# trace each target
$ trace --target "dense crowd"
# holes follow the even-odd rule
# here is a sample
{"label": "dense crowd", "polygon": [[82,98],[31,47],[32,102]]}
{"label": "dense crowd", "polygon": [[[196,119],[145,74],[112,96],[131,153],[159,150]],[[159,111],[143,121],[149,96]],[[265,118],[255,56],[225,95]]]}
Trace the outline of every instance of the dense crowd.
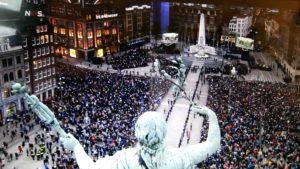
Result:
{"label": "dense crowd", "polygon": [[138,67],[142,67],[147,66],[149,61],[150,61],[148,56],[147,54],[147,50],[141,49],[133,49],[127,51],[122,55],[113,55],[113,57],[111,59],[112,68],[114,69],[118,69],[120,70],[125,69]]}
{"label": "dense crowd", "polygon": [[[291,128],[294,128],[299,117],[300,107],[300,91],[295,87],[280,83],[274,83],[254,81],[239,81],[230,77],[224,78],[217,76],[208,77],[209,85],[208,107],[212,108],[217,114],[220,125],[222,138],[221,142],[222,146],[221,150],[215,155],[209,158],[198,166],[202,168],[225,168],[223,169],[246,168],[251,169],[256,168],[273,169],[273,168],[296,169],[300,168],[299,139],[295,133],[291,132]],[[206,137],[206,132],[202,136],[203,141]],[[203,128],[206,130],[208,125],[206,123]]]}
{"label": "dense crowd", "polygon": [[129,75],[113,74],[105,72],[99,72],[75,68],[69,65],[62,65],[58,71],[60,72],[60,85],[57,98],[48,103],[54,111],[64,127],[75,135],[82,144],[87,152],[95,158],[102,157],[113,154],[117,151],[135,144],[136,140],[134,136],[134,125],[140,113],[150,110],[155,110],[171,85],[168,81],[163,81],[157,77],[141,77]]}

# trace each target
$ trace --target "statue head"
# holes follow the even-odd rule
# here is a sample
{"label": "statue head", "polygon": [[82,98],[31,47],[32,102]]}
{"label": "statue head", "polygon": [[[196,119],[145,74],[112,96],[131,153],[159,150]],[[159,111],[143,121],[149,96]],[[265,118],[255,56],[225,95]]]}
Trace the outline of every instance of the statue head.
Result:
{"label": "statue head", "polygon": [[135,125],[135,135],[137,138],[141,146],[153,150],[157,150],[157,149],[162,147],[163,141],[166,135],[166,123],[162,116],[156,112],[152,111],[148,111],[148,112],[143,113],[138,119]]}

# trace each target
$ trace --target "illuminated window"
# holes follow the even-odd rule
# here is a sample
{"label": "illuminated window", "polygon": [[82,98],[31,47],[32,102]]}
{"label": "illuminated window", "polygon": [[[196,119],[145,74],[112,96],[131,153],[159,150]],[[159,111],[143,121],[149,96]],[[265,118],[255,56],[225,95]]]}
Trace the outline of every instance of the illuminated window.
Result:
{"label": "illuminated window", "polygon": [[112,34],[115,34],[113,35],[117,34],[116,28],[115,28],[113,29],[112,30]]}
{"label": "illuminated window", "polygon": [[37,69],[37,61],[33,61],[33,69]]}
{"label": "illuminated window", "polygon": [[94,38],[93,37],[93,32],[92,31],[88,31],[87,36],[88,34],[88,39]]}
{"label": "illuminated window", "polygon": [[48,35],[44,35],[44,39],[45,43],[49,43],[49,36]]}
{"label": "illuminated window", "polygon": [[53,29],[53,32],[56,33],[57,33],[57,29],[56,25]]}
{"label": "illuminated window", "polygon": [[42,66],[42,61],[40,60],[37,61],[38,65],[38,68],[41,68]]}
{"label": "illuminated window", "polygon": [[101,30],[99,29],[96,30],[96,35],[97,37],[101,37]]}
{"label": "illuminated window", "polygon": [[41,36],[40,39],[40,43],[43,44],[44,44],[44,36]]}
{"label": "illuminated window", "polygon": [[45,25],[43,27],[44,30],[42,31],[47,32],[48,31],[48,27],[49,26]]}
{"label": "illuminated window", "polygon": [[82,31],[77,31],[77,34],[78,38],[83,38],[83,36]]}
{"label": "illuminated window", "polygon": [[61,28],[60,33],[64,35],[65,35],[66,29],[65,28]]}
{"label": "illuminated window", "polygon": [[74,37],[74,30],[73,29],[69,29],[69,35],[70,37]]}
{"label": "illuminated window", "polygon": [[109,25],[109,22],[103,22],[103,26],[106,27],[110,26]]}

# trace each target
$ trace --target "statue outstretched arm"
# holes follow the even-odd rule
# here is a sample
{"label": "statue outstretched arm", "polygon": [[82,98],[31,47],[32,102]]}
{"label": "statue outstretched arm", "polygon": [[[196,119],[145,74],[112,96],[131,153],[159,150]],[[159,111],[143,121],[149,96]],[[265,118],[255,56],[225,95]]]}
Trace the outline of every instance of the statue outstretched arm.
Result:
{"label": "statue outstretched arm", "polygon": [[27,90],[28,89],[24,86],[20,86],[22,85],[18,83],[15,83],[12,87],[14,95],[15,94],[23,94],[24,96],[23,98],[29,103],[32,110],[41,120],[47,124],[48,124],[62,136],[65,137],[67,136],[66,132],[61,128],[54,114],[46,105],[39,101],[39,99],[34,95],[28,95]]}
{"label": "statue outstretched arm", "polygon": [[208,134],[207,138],[205,142],[193,145],[188,146],[183,149],[187,152],[192,159],[195,165],[201,162],[213,154],[220,148],[220,144],[221,138],[220,130],[216,114],[210,109],[208,107],[202,106],[194,106],[196,107],[192,108],[193,110],[201,114],[209,116],[208,117],[209,125]]}

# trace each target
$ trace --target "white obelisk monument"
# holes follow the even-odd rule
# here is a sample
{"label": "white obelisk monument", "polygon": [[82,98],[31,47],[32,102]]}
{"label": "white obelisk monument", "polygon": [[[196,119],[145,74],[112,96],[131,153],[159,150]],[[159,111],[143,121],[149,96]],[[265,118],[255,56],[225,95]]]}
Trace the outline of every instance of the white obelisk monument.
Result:
{"label": "white obelisk monument", "polygon": [[214,47],[207,46],[206,44],[205,27],[205,15],[202,13],[201,13],[199,26],[198,39],[197,44],[195,45],[190,46],[189,52],[190,54],[194,54],[195,57],[200,58],[207,58],[211,56],[209,55],[216,55],[216,51]]}

